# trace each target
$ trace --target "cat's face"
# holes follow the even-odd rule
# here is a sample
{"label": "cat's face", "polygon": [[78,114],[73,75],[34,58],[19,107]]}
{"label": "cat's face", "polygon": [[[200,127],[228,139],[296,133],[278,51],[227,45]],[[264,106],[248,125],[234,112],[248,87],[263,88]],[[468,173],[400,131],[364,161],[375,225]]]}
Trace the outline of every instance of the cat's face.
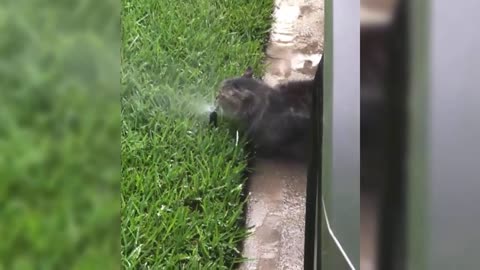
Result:
{"label": "cat's face", "polygon": [[219,93],[216,99],[217,104],[222,111],[224,113],[228,116],[234,118],[242,118],[246,116],[250,110],[254,103],[255,99],[255,95],[252,89],[248,89],[248,80],[252,80],[252,72],[250,68],[248,68],[242,77],[235,78],[226,80],[221,85]]}

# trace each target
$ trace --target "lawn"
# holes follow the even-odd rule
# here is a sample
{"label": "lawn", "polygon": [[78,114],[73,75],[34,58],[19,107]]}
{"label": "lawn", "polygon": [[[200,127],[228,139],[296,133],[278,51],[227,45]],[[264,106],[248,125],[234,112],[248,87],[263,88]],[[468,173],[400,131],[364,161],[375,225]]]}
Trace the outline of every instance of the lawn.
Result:
{"label": "lawn", "polygon": [[89,0],[75,1],[0,1],[0,4],[0,110],[0,264],[0,269],[118,269],[120,265],[120,165],[120,80],[119,71],[120,45],[119,4],[114,0],[100,1]]}
{"label": "lawn", "polygon": [[215,130],[208,126],[208,110],[211,106],[219,83],[225,78],[240,75],[248,65],[253,66],[258,71],[262,71],[263,49],[268,36],[273,0],[222,0],[173,1],[165,0],[122,0],[122,79],[122,124],[121,146],[122,162],[121,202],[122,226],[121,230],[122,264],[127,269],[232,269],[241,259],[240,248],[247,231],[242,227],[244,198],[242,194],[245,180],[243,174],[246,168],[246,155],[243,149],[243,140],[237,141],[224,122]]}

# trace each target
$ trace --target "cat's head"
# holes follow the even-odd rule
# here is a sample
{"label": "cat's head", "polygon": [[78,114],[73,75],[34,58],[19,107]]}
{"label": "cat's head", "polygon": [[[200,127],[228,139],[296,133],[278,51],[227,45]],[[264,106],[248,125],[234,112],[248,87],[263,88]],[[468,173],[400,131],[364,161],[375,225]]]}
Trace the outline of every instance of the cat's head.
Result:
{"label": "cat's head", "polygon": [[251,67],[248,67],[242,76],[226,80],[222,82],[216,101],[220,109],[229,117],[240,119],[247,117],[254,109],[259,97],[257,93],[257,88],[261,85],[260,82],[253,78],[253,71]]}

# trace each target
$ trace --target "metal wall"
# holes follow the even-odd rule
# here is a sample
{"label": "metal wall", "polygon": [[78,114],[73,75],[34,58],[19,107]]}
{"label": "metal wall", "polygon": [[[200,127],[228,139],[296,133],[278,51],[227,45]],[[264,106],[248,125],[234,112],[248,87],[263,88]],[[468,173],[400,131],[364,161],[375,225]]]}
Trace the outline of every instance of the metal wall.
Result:
{"label": "metal wall", "polygon": [[359,1],[347,0],[325,0],[325,59],[323,103],[322,182],[317,211],[321,221],[321,248],[318,255],[321,259],[320,263],[323,270],[344,269],[359,269],[359,262],[360,190],[360,61],[360,39]]}
{"label": "metal wall", "polygon": [[412,74],[409,117],[411,126],[409,153],[408,228],[409,240],[407,269],[411,270],[466,269],[479,269],[480,243],[480,114],[480,33],[478,23],[480,4],[479,0],[466,0],[453,3],[452,1],[411,1],[412,63],[410,67]]}

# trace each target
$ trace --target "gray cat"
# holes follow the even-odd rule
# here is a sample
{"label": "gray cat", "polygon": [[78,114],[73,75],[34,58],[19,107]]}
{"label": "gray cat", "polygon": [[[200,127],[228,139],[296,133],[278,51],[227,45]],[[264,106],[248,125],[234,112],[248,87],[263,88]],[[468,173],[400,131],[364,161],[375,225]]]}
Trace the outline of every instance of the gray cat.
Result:
{"label": "gray cat", "polygon": [[253,71],[248,67],[243,76],[225,80],[222,84],[216,100],[218,107],[226,117],[236,121],[251,143],[257,156],[268,157],[281,157],[306,161],[308,157],[308,150],[310,131],[310,115],[312,103],[313,80],[297,81],[291,81],[272,87],[260,80],[253,78]]}

